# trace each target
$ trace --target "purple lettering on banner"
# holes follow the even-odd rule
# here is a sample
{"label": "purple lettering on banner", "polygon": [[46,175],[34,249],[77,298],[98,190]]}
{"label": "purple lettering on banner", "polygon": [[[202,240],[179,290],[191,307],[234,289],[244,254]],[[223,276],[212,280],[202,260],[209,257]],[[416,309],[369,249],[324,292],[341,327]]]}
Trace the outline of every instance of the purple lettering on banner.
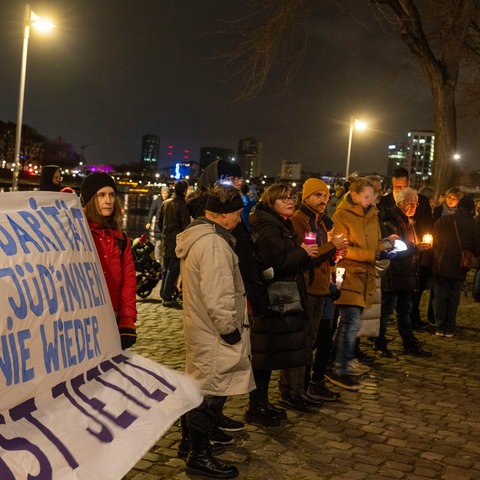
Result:
{"label": "purple lettering on banner", "polygon": [[136,397],[130,394],[125,390],[118,386],[103,379],[99,373],[99,375],[90,375],[93,370],[98,370],[98,368],[93,369],[88,371],[87,374],[87,379],[89,380],[93,379],[95,380],[104,386],[113,390],[119,393],[130,401],[134,403],[145,410],[148,410],[152,407],[142,402]]}
{"label": "purple lettering on banner", "polygon": [[113,435],[109,428],[97,418],[91,414],[82,406],[75,399],[68,390],[66,382],[62,382],[52,388],[52,394],[53,398],[56,398],[63,394],[70,402],[74,407],[78,409],[81,413],[89,418],[99,425],[101,429],[99,433],[95,432],[89,427],[86,429],[90,434],[94,436],[103,443],[109,443],[113,441]]}
{"label": "purple lettering on banner", "polygon": [[125,410],[119,416],[114,416],[105,409],[106,405],[102,401],[95,397],[91,398],[91,399],[81,392],[80,388],[85,382],[83,375],[79,375],[73,378],[70,382],[77,396],[94,409],[120,427],[125,429],[133,423],[138,417]]}
{"label": "purple lettering on banner", "polygon": [[111,359],[117,363],[123,363],[142,371],[153,377],[168,388],[173,392],[176,390],[176,387],[168,382],[165,378],[152,371],[147,369],[144,367],[131,362],[129,358],[123,355],[117,355]]}
{"label": "purple lettering on banner", "polygon": [[[158,402],[162,402],[167,395],[168,394],[159,389],[155,390],[151,393],[140,383],[133,377],[128,375],[110,361],[108,360],[100,363],[102,371],[107,372],[113,369],[130,382],[134,386],[140,390],[147,398],[155,399]],[[122,355],[120,355],[113,358],[117,359],[122,356],[126,360],[128,359]]]}
{"label": "purple lettering on banner", "polygon": [[79,465],[73,456],[64,444],[44,425],[35,418],[31,413],[37,410],[34,398],[31,398],[10,409],[9,413],[12,420],[16,421],[24,419],[36,427],[58,450],[72,469],[76,469]]}
{"label": "purple lettering on banner", "polygon": [[[21,451],[19,450],[27,451],[33,455],[37,460],[40,466],[38,475],[34,476],[28,474],[27,480],[48,480],[52,478],[52,467],[46,455],[41,451],[39,447],[35,445],[23,438],[19,437],[12,439],[8,439],[1,435],[0,436],[0,447],[7,451]],[[15,476],[4,460],[0,459],[0,480],[15,480]],[[0,415],[0,424],[5,424],[4,416]]]}

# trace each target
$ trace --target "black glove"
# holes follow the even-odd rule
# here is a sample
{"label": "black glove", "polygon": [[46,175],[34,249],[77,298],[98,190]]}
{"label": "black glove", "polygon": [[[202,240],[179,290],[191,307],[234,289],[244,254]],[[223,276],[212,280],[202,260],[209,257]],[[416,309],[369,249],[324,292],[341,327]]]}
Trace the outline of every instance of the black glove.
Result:
{"label": "black glove", "polygon": [[119,330],[121,340],[121,344],[122,350],[124,350],[132,346],[136,343],[136,338],[137,338],[135,329],[130,328],[126,327],[120,327]]}
{"label": "black glove", "polygon": [[241,341],[241,335],[238,329],[236,329],[232,332],[227,334],[221,335],[220,336],[224,341],[230,345],[233,345]]}

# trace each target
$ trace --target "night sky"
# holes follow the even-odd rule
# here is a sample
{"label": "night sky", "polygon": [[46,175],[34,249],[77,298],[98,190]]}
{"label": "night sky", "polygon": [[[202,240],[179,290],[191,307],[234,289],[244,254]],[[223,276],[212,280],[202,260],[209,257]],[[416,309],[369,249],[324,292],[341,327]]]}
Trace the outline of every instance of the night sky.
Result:
{"label": "night sky", "polygon": [[[371,128],[354,136],[350,170],[385,173],[388,144],[405,142],[410,129],[433,129],[430,93],[403,43],[379,24],[369,9],[369,1],[343,0],[344,12],[339,12],[333,1],[319,0],[319,9],[311,18],[307,53],[296,78],[285,92],[276,73],[257,97],[253,101],[231,102],[238,94],[239,84],[219,54],[233,47],[233,38],[214,33],[223,28],[222,21],[243,17],[247,2],[239,0],[65,0],[31,3],[35,12],[54,21],[56,29],[46,37],[33,31],[29,43],[24,115],[23,122],[50,138],[62,137],[79,152],[82,145],[95,144],[83,151],[90,164],[139,162],[143,134],[160,135],[162,155],[166,158],[167,145],[174,145],[179,153],[186,148],[190,150],[192,160],[198,160],[200,147],[213,146],[236,149],[240,138],[253,136],[264,141],[265,173],[276,175],[282,160],[301,162],[304,168],[315,171],[335,170],[344,171],[347,151],[349,117],[353,115],[368,122]],[[22,39],[24,4],[15,0],[2,0],[0,7],[0,120],[16,122]],[[471,126],[459,121],[459,152],[466,167],[471,169],[477,166],[476,154],[479,144]],[[349,4],[354,14],[346,14]]]}

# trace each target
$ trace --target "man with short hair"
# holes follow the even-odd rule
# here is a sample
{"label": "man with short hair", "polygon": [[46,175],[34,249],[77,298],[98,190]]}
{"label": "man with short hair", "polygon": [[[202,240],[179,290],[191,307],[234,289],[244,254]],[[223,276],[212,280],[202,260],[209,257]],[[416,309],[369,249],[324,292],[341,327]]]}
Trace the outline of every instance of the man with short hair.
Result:
{"label": "man with short hair", "polygon": [[182,443],[189,442],[189,452],[187,460],[187,473],[204,475],[214,478],[232,478],[238,475],[238,469],[215,458],[210,443],[211,433],[217,426],[217,420],[228,395],[247,394],[255,388],[251,366],[247,306],[244,287],[238,264],[238,258],[234,250],[235,240],[231,232],[240,221],[243,202],[238,191],[232,187],[219,185],[207,193],[205,216],[191,223],[177,238],[176,254],[181,262],[180,268],[183,286],[184,330],[186,349],[186,372],[197,381],[204,394],[204,399],[201,405],[187,413],[187,421],[182,423]]}
{"label": "man with short hair", "polygon": [[[307,408],[315,402],[339,400],[340,395],[328,389],[325,383],[325,375],[332,349],[334,328],[330,320],[322,322],[325,296],[329,294],[331,275],[331,263],[337,251],[348,246],[348,240],[343,236],[339,236],[329,239],[329,232],[333,226],[333,222],[325,213],[330,194],[328,187],[322,180],[315,178],[310,178],[305,181],[302,190],[302,202],[299,208],[292,214],[291,219],[297,238],[297,242],[300,246],[305,240],[307,231],[313,233],[316,242],[319,246],[317,256],[311,259],[304,274],[306,288],[305,303],[307,322],[306,334],[309,360],[306,367],[299,367],[282,372],[284,383],[297,382],[302,384],[306,393],[305,403]],[[289,406],[289,399],[285,398],[287,392],[282,392],[282,398]],[[290,385],[283,385],[284,390]]]}

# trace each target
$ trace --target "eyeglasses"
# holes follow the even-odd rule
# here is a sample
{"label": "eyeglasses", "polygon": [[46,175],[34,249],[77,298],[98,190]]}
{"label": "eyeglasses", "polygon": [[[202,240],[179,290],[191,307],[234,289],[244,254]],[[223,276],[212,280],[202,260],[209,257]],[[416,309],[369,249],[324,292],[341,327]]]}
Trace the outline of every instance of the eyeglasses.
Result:
{"label": "eyeglasses", "polygon": [[98,192],[97,191],[96,196],[99,200],[104,200],[108,198],[109,200],[113,200],[114,199],[116,195],[115,192]]}
{"label": "eyeglasses", "polygon": [[285,203],[289,202],[290,201],[294,201],[294,197],[292,196],[281,196],[277,199]]}

